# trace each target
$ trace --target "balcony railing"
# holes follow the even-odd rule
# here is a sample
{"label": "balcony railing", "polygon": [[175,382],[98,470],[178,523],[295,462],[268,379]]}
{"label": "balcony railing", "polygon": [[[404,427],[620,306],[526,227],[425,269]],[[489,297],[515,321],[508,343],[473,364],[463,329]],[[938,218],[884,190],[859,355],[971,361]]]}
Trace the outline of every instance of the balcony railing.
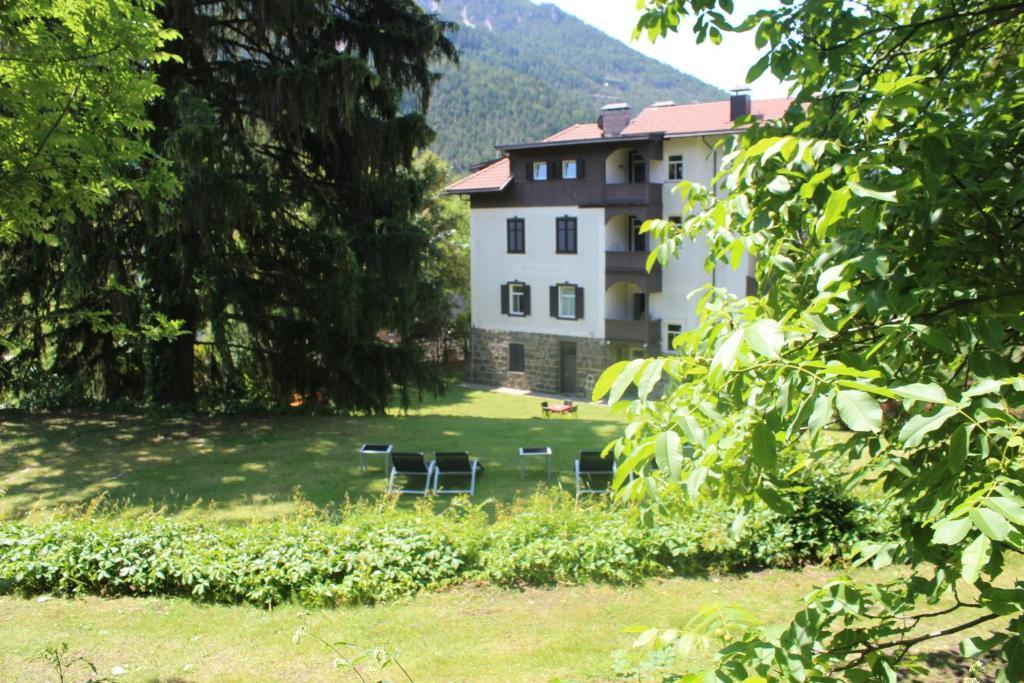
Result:
{"label": "balcony railing", "polygon": [[660,204],[662,196],[662,185],[657,183],[611,183],[604,186],[604,203],[610,205],[637,205]]}
{"label": "balcony railing", "polygon": [[649,253],[645,251],[606,251],[606,288],[620,282],[631,282],[645,292],[650,293],[660,292],[662,288],[662,268],[657,263],[649,273],[646,268],[646,263]]}
{"label": "balcony railing", "polygon": [[606,340],[646,344],[658,344],[660,340],[661,320],[612,320],[606,319],[605,336]]}
{"label": "balcony railing", "polygon": [[606,251],[606,272],[635,272],[646,273],[646,261],[649,255],[648,251]]}

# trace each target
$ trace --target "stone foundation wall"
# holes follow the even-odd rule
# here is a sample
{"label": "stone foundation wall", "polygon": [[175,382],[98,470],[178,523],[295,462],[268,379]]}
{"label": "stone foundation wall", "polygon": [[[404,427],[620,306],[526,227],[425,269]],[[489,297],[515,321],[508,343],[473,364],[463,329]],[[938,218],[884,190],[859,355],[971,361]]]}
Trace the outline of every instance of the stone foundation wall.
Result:
{"label": "stone foundation wall", "polygon": [[[492,330],[473,328],[471,338],[470,381],[489,385],[502,386],[547,393],[561,393],[560,380],[560,355],[562,342],[573,343],[576,347],[576,395],[589,398],[593,387],[600,375],[609,364],[605,340],[566,336]],[[524,345],[525,372],[509,372],[509,343],[520,343]]]}

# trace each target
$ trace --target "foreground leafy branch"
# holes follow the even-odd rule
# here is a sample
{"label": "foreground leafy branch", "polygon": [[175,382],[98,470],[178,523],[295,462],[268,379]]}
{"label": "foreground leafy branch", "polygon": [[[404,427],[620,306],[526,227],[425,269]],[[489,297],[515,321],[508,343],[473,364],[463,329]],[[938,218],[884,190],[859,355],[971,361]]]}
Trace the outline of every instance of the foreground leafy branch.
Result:
{"label": "foreground leafy branch", "polygon": [[[609,447],[619,459],[619,498],[649,505],[680,489],[695,498],[723,498],[749,505],[757,498],[780,511],[792,507],[801,470],[829,463],[842,469],[844,486],[878,492],[902,522],[892,538],[860,542],[852,549],[856,561],[881,567],[900,562],[910,570],[883,584],[835,581],[807,596],[805,607],[779,637],[765,637],[755,629],[719,651],[715,675],[722,680],[894,680],[915,650],[943,637],[985,625],[994,635],[963,641],[960,652],[969,658],[991,651],[1002,658],[1000,681],[1024,678],[1024,582],[1004,570],[1007,560],[1024,552],[1024,429],[1021,418],[1024,401],[1024,233],[1024,175],[1018,161],[1024,151],[1024,18],[1014,4],[991,2],[787,2],[733,23],[731,0],[648,0],[637,30],[655,39],[691,21],[698,40],[718,42],[725,31],[751,31],[766,54],[747,75],[751,81],[766,70],[794,84],[795,100],[783,122],[756,122],[728,147],[722,170],[709,187],[680,183],[686,219],[681,226],[657,219],[644,225],[658,244],[649,262],[665,261],[707,238],[709,267],[720,259],[737,266],[745,253],[757,258],[760,294],[740,300],[714,288],[702,292],[700,326],[676,338],[676,356],[619,363],[603,374],[594,391],[633,417],[623,436]],[[957,585],[970,584],[976,600],[960,601]],[[639,390],[636,402],[621,401],[631,384]],[[927,608],[951,597],[956,608]],[[655,386],[667,387],[660,399],[652,399]],[[923,627],[940,616],[941,627]]]}

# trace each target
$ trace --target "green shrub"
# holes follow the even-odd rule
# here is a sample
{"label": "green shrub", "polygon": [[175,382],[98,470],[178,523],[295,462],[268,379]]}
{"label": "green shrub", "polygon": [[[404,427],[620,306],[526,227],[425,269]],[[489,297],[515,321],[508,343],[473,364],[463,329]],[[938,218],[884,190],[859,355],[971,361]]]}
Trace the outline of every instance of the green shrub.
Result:
{"label": "green shrub", "polygon": [[653,577],[836,560],[855,539],[868,533],[852,502],[825,486],[809,488],[800,509],[790,516],[758,509],[736,534],[734,512],[715,502],[680,509],[646,526],[636,524],[630,511],[599,501],[578,506],[570,495],[552,490],[497,510],[493,523],[482,508],[463,498],[437,514],[428,501],[409,510],[398,510],[393,503],[350,506],[335,517],[307,513],[282,521],[223,526],[168,519],[155,513],[132,519],[87,515],[36,523],[0,521],[0,592],[75,594],[185,596],[205,601],[270,605],[291,601],[312,605],[369,604],[469,581],[481,581],[503,586],[543,586],[567,583],[602,582],[627,585]]}

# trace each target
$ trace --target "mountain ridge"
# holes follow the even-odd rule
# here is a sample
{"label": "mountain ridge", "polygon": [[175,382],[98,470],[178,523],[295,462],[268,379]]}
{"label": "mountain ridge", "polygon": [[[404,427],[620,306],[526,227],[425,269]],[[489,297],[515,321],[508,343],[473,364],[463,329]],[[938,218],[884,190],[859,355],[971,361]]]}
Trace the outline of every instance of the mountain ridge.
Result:
{"label": "mountain ridge", "polygon": [[636,111],[657,101],[696,102],[724,99],[727,93],[645,55],[549,3],[537,5],[527,0],[418,0],[424,8],[460,26],[451,37],[460,52],[460,65],[442,67],[427,119],[438,135],[431,148],[452,165],[455,172],[464,173],[472,164],[495,157],[494,145],[539,140],[573,123],[595,121],[602,104],[626,100]]}

